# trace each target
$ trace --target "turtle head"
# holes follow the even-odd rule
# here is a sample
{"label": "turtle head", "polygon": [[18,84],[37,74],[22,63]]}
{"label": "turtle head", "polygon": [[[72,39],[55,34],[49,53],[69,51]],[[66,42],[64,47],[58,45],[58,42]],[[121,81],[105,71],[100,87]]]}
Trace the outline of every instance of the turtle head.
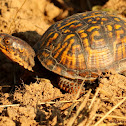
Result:
{"label": "turtle head", "polygon": [[20,65],[24,67],[24,68],[29,70],[32,71],[32,68],[35,64],[34,60],[35,54],[34,50],[32,48],[29,44],[22,40],[18,38],[4,33],[0,33],[0,50],[8,57],[13,61],[18,63]]}

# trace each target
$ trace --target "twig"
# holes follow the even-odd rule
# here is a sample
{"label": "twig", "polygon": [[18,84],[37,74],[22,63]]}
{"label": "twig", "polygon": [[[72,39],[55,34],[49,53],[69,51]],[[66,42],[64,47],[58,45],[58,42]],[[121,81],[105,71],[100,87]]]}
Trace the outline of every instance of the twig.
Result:
{"label": "twig", "polygon": [[120,105],[126,100],[126,97],[117,104],[109,111],[97,122],[94,126],[96,126],[100,124],[110,113]]}
{"label": "twig", "polygon": [[[63,103],[77,102],[78,102],[82,101],[82,98],[78,100],[66,101],[59,101],[57,102]],[[0,105],[0,107],[6,107],[19,105],[21,104],[12,104],[10,105]],[[55,104],[56,102],[42,102],[39,104]],[[125,97],[114,97],[117,99],[123,98]],[[103,98],[103,100],[107,100],[109,98]],[[92,99],[88,99],[88,101],[92,101]],[[10,87],[10,86],[9,85],[9,87]],[[85,94],[85,96],[86,96],[86,95]]]}
{"label": "twig", "polygon": [[93,98],[89,107],[89,111],[90,110],[96,98],[96,97],[98,94],[100,90],[100,88],[97,88],[96,92]]}
{"label": "twig", "polygon": [[96,112],[99,108],[100,99],[97,99],[97,100],[93,107],[92,106],[92,110],[89,115],[89,118],[87,119],[86,126],[91,126],[92,121],[96,118],[95,117]]}
{"label": "twig", "polygon": [[[109,115],[106,117],[113,118],[122,119],[126,119],[126,117],[125,116],[121,117],[119,116]],[[95,116],[102,117],[104,117],[104,115],[99,114],[95,114]]]}
{"label": "twig", "polygon": [[90,89],[87,94],[85,99],[84,100],[81,104],[80,106],[76,112],[77,113],[73,116],[75,117],[71,117],[67,125],[68,126],[72,126],[74,122],[78,115],[79,115],[80,111],[82,111],[82,110],[86,105],[90,95],[91,91],[91,89]]}
{"label": "twig", "polygon": [[17,11],[11,23],[10,24],[9,28],[8,29],[10,35],[11,33],[11,31],[10,30],[13,23],[14,21],[15,23],[15,18],[16,18],[19,11],[20,11],[27,0],[24,0],[23,4],[21,6]]}
{"label": "twig", "polygon": [[11,105],[0,105],[0,107],[8,107],[15,106],[19,106],[21,104],[13,104]]}
{"label": "twig", "polygon": [[[73,109],[77,104],[75,104],[74,100],[73,103],[70,108],[68,114],[65,118],[64,120],[66,120],[71,113]],[[85,81],[84,79],[81,84],[79,89],[75,98],[75,100],[78,99],[79,96],[83,85]]]}

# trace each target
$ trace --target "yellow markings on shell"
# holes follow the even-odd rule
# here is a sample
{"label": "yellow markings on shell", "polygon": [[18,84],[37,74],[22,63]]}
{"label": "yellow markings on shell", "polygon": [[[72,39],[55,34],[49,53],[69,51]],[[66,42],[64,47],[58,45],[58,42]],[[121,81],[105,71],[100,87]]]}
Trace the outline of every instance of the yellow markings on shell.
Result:
{"label": "yellow markings on shell", "polygon": [[[100,67],[98,66],[98,59],[97,59],[97,50],[92,50],[90,47],[87,47],[86,50],[88,52],[89,56],[88,56],[87,66],[88,66],[88,68],[94,67],[93,64],[97,65],[95,67]],[[91,60],[92,56],[94,56],[94,58],[95,59],[92,65],[92,59]]]}
{"label": "yellow markings on shell", "polygon": [[107,18],[101,18],[102,21],[107,21]]}
{"label": "yellow markings on shell", "polygon": [[119,29],[121,26],[122,25],[116,24],[114,25],[115,29]]}
{"label": "yellow markings on shell", "polygon": [[[81,69],[81,70],[86,68],[85,63],[85,62],[83,54],[84,53],[80,53],[79,55],[75,57],[76,58],[72,60],[72,63],[73,63],[73,61],[77,61],[78,59],[79,63],[78,65],[79,65],[79,69]],[[72,47],[72,52],[76,52],[74,51],[79,50],[80,51],[81,49],[80,45],[75,45],[73,46]],[[74,62],[75,63],[75,68],[74,65],[73,66],[76,70],[78,66],[77,65],[76,67],[76,62]]]}
{"label": "yellow markings on shell", "polygon": [[87,37],[87,34],[85,33],[81,33],[81,38],[83,38]]}
{"label": "yellow markings on shell", "polygon": [[42,51],[42,56],[46,57],[45,58],[49,56],[49,54],[44,51],[43,53]]}
{"label": "yellow markings on shell", "polygon": [[94,39],[94,36],[99,36],[101,34],[97,31],[94,31],[93,33],[92,31],[91,38]]}
{"label": "yellow markings on shell", "polygon": [[[100,50],[100,54],[98,51],[98,55],[99,59],[98,57],[99,61],[99,68],[101,65],[101,67],[105,67],[109,65],[114,61],[112,56],[110,52],[110,49],[108,48],[103,49],[101,52]],[[103,61],[103,59],[104,59],[104,60]],[[102,64],[103,64],[104,65],[102,65]]]}
{"label": "yellow markings on shell", "polygon": [[88,39],[86,37],[83,41],[83,44],[85,48],[88,47],[89,47]]}
{"label": "yellow markings on shell", "polygon": [[86,30],[89,32],[90,32],[94,29],[96,29],[94,28],[100,29],[100,26],[93,26],[88,29]]}
{"label": "yellow markings on shell", "polygon": [[51,39],[50,37],[47,43],[46,46],[49,46],[50,43],[58,37],[58,33],[55,33],[53,37]]}
{"label": "yellow markings on shell", "polygon": [[70,30],[68,29],[63,32],[66,33],[70,32]]}
{"label": "yellow markings on shell", "polygon": [[[65,49],[61,56],[61,61],[59,62],[65,65],[67,65],[67,66],[68,67],[72,67],[70,68],[75,69],[76,61],[76,59],[75,54],[72,54],[72,56],[67,55],[69,50],[70,50],[71,47],[74,42],[74,39],[71,39],[67,47],[66,46],[66,51]],[[66,64],[66,61],[68,61],[68,63]],[[72,64],[69,63],[72,62]]]}
{"label": "yellow markings on shell", "polygon": [[57,25],[57,27],[61,27],[61,23],[64,21],[61,20]]}
{"label": "yellow markings on shell", "polygon": [[116,45],[118,41],[117,40],[113,42],[113,48],[114,54],[113,52],[114,56],[115,62],[116,60],[116,49],[117,51]]}
{"label": "yellow markings on shell", "polygon": [[110,31],[112,31],[112,26],[111,25],[107,25],[107,29]]}
{"label": "yellow markings on shell", "polygon": [[94,12],[93,11],[92,15],[96,15],[97,16],[96,14],[100,12],[98,11]]}
{"label": "yellow markings on shell", "polygon": [[[46,38],[49,38],[54,32],[51,32],[51,34],[50,32]],[[40,46],[41,49],[45,43],[43,42]]]}
{"label": "yellow markings on shell", "polygon": [[[64,61],[62,62],[65,66],[66,63],[68,69],[69,68],[75,69],[76,65],[76,58],[75,54],[72,54],[72,56],[70,56],[66,54],[64,58]],[[67,59],[67,63],[65,62]]]}
{"label": "yellow markings on shell", "polygon": [[54,56],[55,59],[59,56],[60,52],[69,44],[66,42],[61,46],[63,47],[59,48],[59,50],[57,52]]}
{"label": "yellow markings on shell", "polygon": [[93,24],[96,24],[98,22],[96,21],[92,21]]}
{"label": "yellow markings on shell", "polygon": [[62,69],[61,67],[57,66],[56,65],[53,69],[53,71],[55,71],[57,73],[61,73]]}
{"label": "yellow markings on shell", "polygon": [[52,44],[49,46],[51,51],[53,49],[53,45]]}
{"label": "yellow markings on shell", "polygon": [[102,41],[103,43],[104,39],[103,38],[96,40],[94,40],[94,36],[100,36],[100,33],[98,31],[94,31],[91,35],[92,42],[93,41],[97,42]]}
{"label": "yellow markings on shell", "polygon": [[78,56],[79,64],[79,68],[82,70],[86,68],[85,62],[83,54],[79,54]]}
{"label": "yellow markings on shell", "polygon": [[111,14],[108,15],[111,17],[115,17],[115,15]]}
{"label": "yellow markings on shell", "polygon": [[87,32],[86,34],[84,30],[80,30],[79,32],[78,30],[78,34],[79,34],[81,38],[83,38],[87,37]]}
{"label": "yellow markings on shell", "polygon": [[113,33],[112,32],[108,32],[110,33],[108,34],[111,39],[113,37]]}
{"label": "yellow markings on shell", "polygon": [[[121,39],[121,43],[122,42],[119,46],[118,43],[118,40],[114,42],[113,47],[114,45],[114,52],[115,56],[114,54],[115,60],[119,60],[126,57],[126,56],[125,52],[126,54],[125,46],[126,40],[126,36],[125,38]],[[117,48],[117,44],[118,46]]]}
{"label": "yellow markings on shell", "polygon": [[71,34],[67,35],[67,37],[63,40],[66,41],[72,37],[76,35],[74,34]]}
{"label": "yellow markings on shell", "polygon": [[101,51],[102,50],[92,50],[92,49],[88,47],[86,50],[87,50],[89,55],[88,58],[87,64],[88,68],[94,68],[92,67],[96,68],[105,67],[109,65],[114,61],[109,59],[112,57],[108,55],[110,54],[106,53],[110,51],[108,50],[110,49],[106,48]]}
{"label": "yellow markings on shell", "polygon": [[95,35],[96,37],[96,35],[99,36],[100,35],[99,31],[94,31],[94,33],[93,31],[91,35],[92,37],[93,39]]}
{"label": "yellow markings on shell", "polygon": [[76,52],[74,51],[79,50],[81,49],[80,46],[81,45],[75,45],[73,46],[72,47],[72,52]]}
{"label": "yellow markings on shell", "polygon": [[59,42],[56,47],[52,50],[52,54],[53,53],[59,49],[60,47],[61,49],[61,43]]}
{"label": "yellow markings on shell", "polygon": [[126,54],[125,50],[126,52],[125,48],[125,44],[123,43],[122,42],[122,46],[123,58],[125,58],[126,56],[126,55],[125,52]]}
{"label": "yellow markings on shell", "polygon": [[84,33],[84,30],[80,30],[80,31],[77,32],[79,33]]}
{"label": "yellow markings on shell", "polygon": [[97,16],[96,20],[100,20],[99,16],[98,18]]}
{"label": "yellow markings on shell", "polygon": [[82,24],[80,23],[75,26],[77,27],[82,26]]}
{"label": "yellow markings on shell", "polygon": [[88,22],[92,22],[92,19],[89,19]]}
{"label": "yellow markings on shell", "polygon": [[119,21],[121,20],[118,18],[114,18],[114,20]]}
{"label": "yellow markings on shell", "polygon": [[69,29],[70,28],[76,28],[80,26],[82,26],[82,24],[80,23],[76,25],[70,25]]}
{"label": "yellow markings on shell", "polygon": [[97,16],[101,16],[101,14],[97,15],[94,15],[85,17],[82,19],[89,19]]}
{"label": "yellow markings on shell", "polygon": [[122,38],[121,41],[122,43],[126,43],[126,36]]}
{"label": "yellow markings on shell", "polygon": [[84,49],[88,52],[89,55],[91,53],[90,50],[91,52],[91,48],[89,46]]}
{"label": "yellow markings on shell", "polygon": [[58,29],[63,29],[64,27],[69,26],[74,23],[78,22],[79,21],[76,20],[72,21],[68,23],[67,23]]}
{"label": "yellow markings on shell", "polygon": [[[125,58],[126,57],[125,52],[125,44],[126,40],[125,42],[126,38],[122,39],[121,42],[122,42],[119,46],[118,43],[121,41],[116,40],[117,41],[113,42],[114,56],[115,61],[118,60],[122,59],[120,58]],[[123,57],[122,55],[123,53]]]}
{"label": "yellow markings on shell", "polygon": [[117,40],[118,39],[120,39],[120,35],[125,33],[124,32],[123,30],[120,30],[116,31]]}
{"label": "yellow markings on shell", "polygon": [[48,34],[47,38],[49,38],[49,36],[50,36],[55,32],[52,32]]}
{"label": "yellow markings on shell", "polygon": [[71,39],[66,49],[62,54],[61,59],[61,63],[62,61],[65,65],[65,60],[64,59],[67,55],[67,54],[71,47],[74,42],[74,39]]}
{"label": "yellow markings on shell", "polygon": [[84,13],[83,12],[82,16],[86,16],[88,14]]}
{"label": "yellow markings on shell", "polygon": [[117,58],[116,56],[117,60],[118,60],[122,59],[122,45],[120,45],[119,47],[118,45],[117,52]]}
{"label": "yellow markings on shell", "polygon": [[46,61],[46,65],[48,66],[53,64],[53,61],[49,59]]}
{"label": "yellow markings on shell", "polygon": [[103,22],[101,22],[101,25],[103,25]]}
{"label": "yellow markings on shell", "polygon": [[[91,54],[90,52],[91,56],[93,54],[96,60],[95,61],[97,66],[99,67],[99,61],[98,57],[99,59],[99,54],[97,50],[91,50]],[[94,62],[94,64],[95,64],[95,63]]]}

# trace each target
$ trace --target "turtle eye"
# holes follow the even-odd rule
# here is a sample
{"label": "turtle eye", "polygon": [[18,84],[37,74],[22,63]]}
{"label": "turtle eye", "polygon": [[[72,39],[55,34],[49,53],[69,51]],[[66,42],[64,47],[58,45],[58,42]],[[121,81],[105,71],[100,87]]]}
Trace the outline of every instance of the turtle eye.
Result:
{"label": "turtle eye", "polygon": [[10,44],[10,43],[9,39],[5,39],[4,42],[5,40],[5,44],[8,44],[6,45]]}

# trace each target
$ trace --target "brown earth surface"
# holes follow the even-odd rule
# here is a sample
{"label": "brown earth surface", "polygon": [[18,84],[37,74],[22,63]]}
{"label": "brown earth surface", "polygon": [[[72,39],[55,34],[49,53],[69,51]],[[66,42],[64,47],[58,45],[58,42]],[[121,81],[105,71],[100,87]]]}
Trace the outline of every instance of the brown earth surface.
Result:
{"label": "brown earth surface", "polygon": [[[99,80],[99,86],[97,81],[92,84],[85,84],[85,93],[79,97],[79,93],[75,94],[71,94],[63,92],[57,87],[56,79],[53,74],[48,71],[45,72],[47,76],[43,75],[42,78],[39,74],[33,75],[29,72],[15,63],[11,61],[2,53],[0,53],[0,126],[30,126],[49,125],[53,126],[60,125],[65,125],[69,126],[73,124],[74,125],[85,126],[95,125],[95,126],[104,124],[105,125],[126,125],[126,77],[118,74],[113,71],[102,74]],[[11,1],[5,0],[0,2],[0,32],[2,32],[15,35],[28,42],[32,46],[39,40],[42,34],[46,31],[48,27],[56,21],[60,20],[74,13],[83,11],[88,10],[87,7],[81,6],[83,9],[82,11],[78,6],[84,2],[83,0],[79,0],[77,6],[74,0],[42,0],[38,1],[34,0],[21,0]],[[102,6],[102,9],[106,8],[116,13],[125,17],[126,9],[126,0],[110,0]],[[88,2],[89,8],[94,6],[94,3]],[[26,78],[26,74],[30,74],[30,78]],[[13,83],[16,82],[16,85]]]}

